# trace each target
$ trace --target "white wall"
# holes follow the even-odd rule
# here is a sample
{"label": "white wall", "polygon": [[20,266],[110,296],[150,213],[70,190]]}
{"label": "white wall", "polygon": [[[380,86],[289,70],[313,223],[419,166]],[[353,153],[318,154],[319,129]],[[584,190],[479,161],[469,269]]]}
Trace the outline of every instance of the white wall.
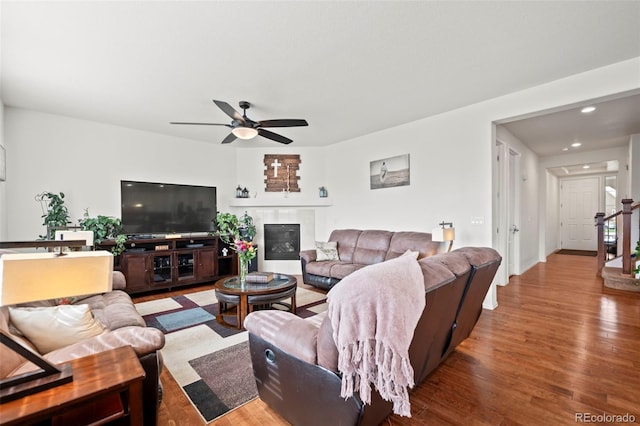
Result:
{"label": "white wall", "polygon": [[[347,227],[429,231],[440,221],[453,221],[456,228],[455,248],[467,245],[492,246],[492,148],[494,144],[493,123],[512,117],[640,88],[640,57],[560,80],[312,151],[294,146],[287,147],[287,153],[301,153],[305,172],[310,175],[299,183],[305,189],[301,196],[317,196],[317,186],[326,185],[333,205],[326,208],[326,220],[317,230],[317,239],[325,239],[333,228]],[[83,208],[90,207],[93,214],[119,214],[118,180],[123,179],[218,185],[220,210],[224,209],[239,182],[253,191],[261,186],[263,148],[233,151],[214,143],[209,144],[7,107],[5,111],[6,141],[12,173],[7,189],[9,239],[32,239],[42,231],[39,207],[32,197],[43,190],[66,192],[73,218],[81,216]],[[411,186],[369,190],[369,161],[410,153]],[[547,187],[539,171],[537,176],[529,172],[527,198],[535,199],[535,193]],[[61,167],[79,154],[92,161],[89,165],[80,165],[75,169]],[[493,285],[483,305],[490,308],[497,306],[496,290]],[[530,212],[532,224],[545,214],[543,206],[538,213]],[[484,219],[482,224],[471,224],[471,217]],[[522,164],[528,169],[532,166],[526,161]]]}
{"label": "white wall", "polygon": [[[7,218],[8,213],[7,209],[6,192],[6,182],[0,181],[0,241],[8,241],[8,234],[7,229],[8,225]],[[0,97],[0,144],[5,150],[5,154],[7,154],[6,152],[4,132],[4,105]]]}
{"label": "white wall", "polygon": [[539,261],[538,248],[540,239],[538,206],[539,202],[539,181],[538,177],[539,169],[539,157],[505,128],[499,124],[496,128],[496,137],[510,149],[520,154],[520,174],[516,181],[519,185],[519,218],[516,223],[519,228],[519,262],[515,270],[522,273],[534,265]]}
{"label": "white wall", "polygon": [[546,181],[546,187],[541,189],[541,198],[546,200],[546,205],[544,210],[545,214],[541,219],[544,223],[544,228],[542,229],[544,242],[544,250],[540,254],[542,259],[546,259],[547,256],[560,248],[561,240],[561,233],[557,231],[560,229],[560,203],[559,178],[544,169],[544,177]]}
{"label": "white wall", "polygon": [[[456,247],[471,245],[492,246],[492,148],[495,141],[491,124],[507,118],[640,88],[640,57],[630,60],[442,114],[333,145],[327,148],[328,185],[334,201],[325,233],[336,227],[372,227],[395,230],[407,229],[428,231],[442,220],[453,221],[456,228]],[[369,161],[407,153],[411,155],[411,186],[369,190]],[[547,184],[539,178],[544,173],[530,172],[526,192],[529,205],[540,196],[539,191]],[[496,289],[493,285],[483,306],[497,307]],[[527,212],[534,227],[544,210]],[[481,225],[471,223],[471,217],[485,218]],[[522,163],[528,169],[534,168],[534,160]],[[536,245],[536,252],[544,247]]]}
{"label": "white wall", "polygon": [[218,209],[224,209],[233,195],[236,182],[235,150],[215,143],[204,143],[88,121],[7,107],[5,111],[5,141],[9,162],[6,190],[8,230],[6,240],[32,240],[44,233],[41,205],[33,199],[36,194],[46,191],[65,194],[65,202],[73,221],[79,219],[87,207],[91,216],[100,214],[120,217],[120,179],[218,186]]}

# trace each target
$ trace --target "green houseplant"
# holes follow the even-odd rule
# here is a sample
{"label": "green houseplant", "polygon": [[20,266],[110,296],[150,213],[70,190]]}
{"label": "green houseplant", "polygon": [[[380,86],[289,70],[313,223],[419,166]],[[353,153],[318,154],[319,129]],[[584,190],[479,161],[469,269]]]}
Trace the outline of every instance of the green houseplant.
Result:
{"label": "green houseplant", "polygon": [[236,215],[231,213],[222,213],[218,212],[216,219],[217,229],[221,239],[227,244],[231,244],[237,239],[239,239],[239,235],[238,228],[239,223],[238,219]]}
{"label": "green houseplant", "polygon": [[35,199],[42,204],[43,215],[41,216],[44,220],[43,225],[47,227],[47,235],[40,235],[39,239],[53,239],[55,230],[50,228],[66,226],[71,223],[68,210],[64,203],[65,194],[61,192],[57,194],[50,192],[43,192],[36,195]]}
{"label": "green houseplant", "polygon": [[256,234],[256,227],[251,216],[245,211],[244,215],[239,219],[238,227],[239,235],[243,241],[252,241]]}
{"label": "green houseplant", "polygon": [[256,232],[256,228],[253,222],[253,218],[246,213],[239,219],[235,214],[229,213],[218,213],[216,221],[220,239],[238,254],[239,264],[239,272],[240,282],[244,284],[248,270],[248,266],[252,259],[256,257],[257,251],[253,245],[252,240]]}
{"label": "green houseplant", "polygon": [[90,217],[87,209],[86,208],[83,218],[78,220],[78,222],[82,229],[88,231],[93,231],[94,235],[94,241],[99,244],[106,239],[114,239],[116,244],[111,250],[114,255],[120,255],[125,249],[126,236],[121,234],[122,228],[122,224],[120,219],[115,217],[109,216],[99,215],[96,217]]}

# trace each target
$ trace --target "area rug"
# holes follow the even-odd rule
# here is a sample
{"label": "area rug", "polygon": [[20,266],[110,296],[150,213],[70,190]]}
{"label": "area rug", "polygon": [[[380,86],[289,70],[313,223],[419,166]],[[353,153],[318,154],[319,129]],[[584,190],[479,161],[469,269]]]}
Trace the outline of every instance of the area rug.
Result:
{"label": "area rug", "polygon": [[[256,398],[257,392],[249,353],[247,332],[223,326],[217,322],[218,306],[214,290],[204,291],[146,302],[137,303],[136,308],[148,325],[160,329],[165,335],[165,347],[161,350],[165,366],[200,414],[205,422],[209,422],[226,413]],[[297,315],[304,318],[312,317],[326,310],[326,295],[299,287],[296,292],[297,306]],[[225,321],[231,323],[235,322],[235,315],[225,316]]]}

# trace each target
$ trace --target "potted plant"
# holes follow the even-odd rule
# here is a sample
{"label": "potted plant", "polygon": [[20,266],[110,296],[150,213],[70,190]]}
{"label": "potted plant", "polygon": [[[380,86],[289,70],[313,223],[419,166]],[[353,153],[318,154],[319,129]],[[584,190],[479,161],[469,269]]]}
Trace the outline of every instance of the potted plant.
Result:
{"label": "potted plant", "polygon": [[253,218],[245,211],[244,215],[239,219],[238,228],[239,234],[242,240],[245,241],[252,242],[256,234],[256,226],[254,225]]}
{"label": "potted plant", "polygon": [[[64,203],[65,194],[61,192],[57,194],[49,192],[43,192],[34,197],[43,205],[43,215],[41,216],[44,220],[43,225],[47,227],[47,235],[40,235],[39,239],[54,239],[54,230],[53,228],[66,226],[71,223],[68,210]],[[46,205],[46,213],[45,210],[45,203]]]}
{"label": "potted plant", "polygon": [[239,230],[238,232],[239,223],[238,219],[236,215],[231,213],[222,213],[218,212],[216,219],[217,228],[220,238],[227,244],[231,244],[237,239],[239,239]]}
{"label": "potted plant", "polygon": [[82,229],[88,231],[93,231],[94,235],[94,241],[99,244],[106,239],[115,239],[115,245],[111,250],[114,255],[120,255],[125,249],[126,236],[121,233],[122,227],[121,220],[118,218],[110,216],[99,215],[96,217],[90,217],[87,209],[86,208],[83,218],[78,220],[78,222]]}
{"label": "potted plant", "polygon": [[240,282],[244,283],[248,270],[248,266],[252,259],[256,256],[257,252],[252,242],[252,240],[256,233],[256,228],[253,222],[253,218],[246,213],[239,219],[235,214],[229,213],[218,213],[216,220],[220,237],[231,249],[237,252],[239,261],[239,272]]}

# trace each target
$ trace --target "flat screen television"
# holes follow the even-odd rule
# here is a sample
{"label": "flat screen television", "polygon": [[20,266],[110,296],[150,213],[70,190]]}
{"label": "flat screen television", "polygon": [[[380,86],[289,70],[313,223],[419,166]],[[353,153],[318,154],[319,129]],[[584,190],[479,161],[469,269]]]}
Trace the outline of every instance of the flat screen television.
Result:
{"label": "flat screen television", "polygon": [[162,183],[142,182],[121,180],[121,217],[123,228],[123,233],[151,235],[156,234],[193,233],[206,232],[214,230],[214,221],[217,213],[217,200],[216,187]]}

